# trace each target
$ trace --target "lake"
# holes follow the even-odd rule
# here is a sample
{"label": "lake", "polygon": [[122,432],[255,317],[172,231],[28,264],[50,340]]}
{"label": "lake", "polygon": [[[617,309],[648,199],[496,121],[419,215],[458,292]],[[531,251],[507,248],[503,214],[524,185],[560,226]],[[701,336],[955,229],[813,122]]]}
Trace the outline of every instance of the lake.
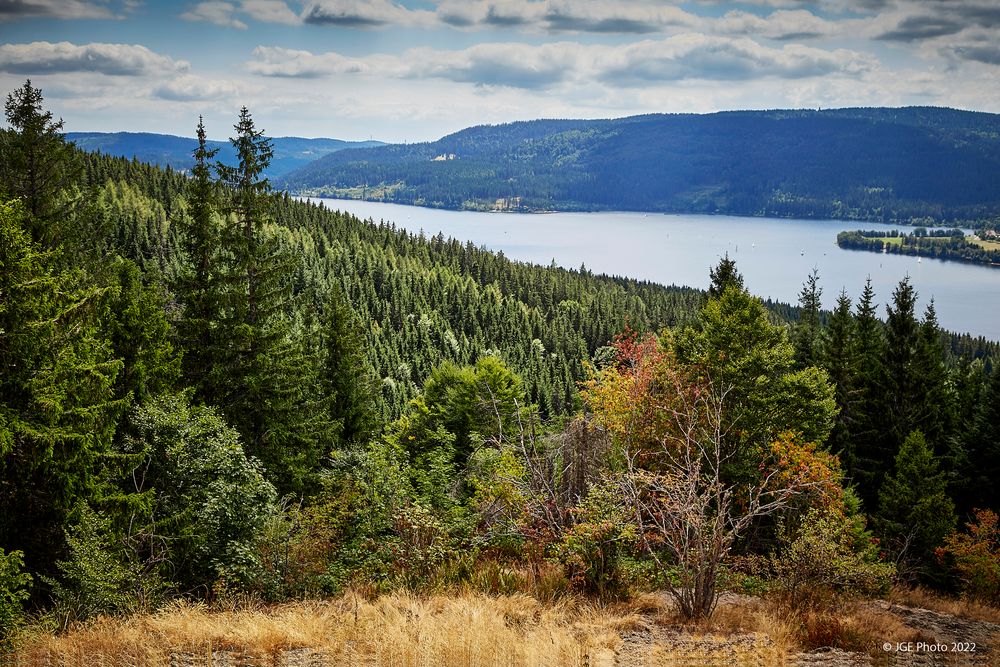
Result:
{"label": "lake", "polygon": [[554,260],[560,266],[578,268],[584,263],[590,271],[677,285],[708,287],[710,270],[726,252],[735,260],[749,290],[756,295],[795,304],[803,283],[813,267],[819,271],[824,307],[832,308],[842,288],[855,300],[870,275],[880,304],[888,302],[896,285],[907,274],[920,295],[920,311],[933,296],[940,324],[947,329],[1000,341],[1000,268],[905,256],[843,250],[836,245],[837,232],[850,229],[913,230],[905,226],[830,220],[804,220],[619,212],[527,214],[451,211],[364,201],[310,198],[331,209],[346,211],[364,219],[384,220],[411,231],[452,237],[499,251],[512,259],[548,265]]}

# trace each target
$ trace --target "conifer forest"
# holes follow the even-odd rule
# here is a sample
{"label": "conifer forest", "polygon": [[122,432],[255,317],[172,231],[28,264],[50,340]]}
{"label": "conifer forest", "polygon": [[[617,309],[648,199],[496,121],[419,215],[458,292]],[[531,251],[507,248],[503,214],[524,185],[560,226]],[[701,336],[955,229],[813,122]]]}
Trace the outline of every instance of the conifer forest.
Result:
{"label": "conifer forest", "polygon": [[[28,81],[6,95],[6,126],[0,137],[0,651],[14,653],[38,638],[191,605],[225,609],[306,601],[445,595],[522,596],[548,604],[628,605],[656,593],[681,623],[712,623],[731,592],[763,600],[786,620],[797,647],[840,646],[879,653],[883,635],[854,639],[843,627],[849,606],[909,591],[993,609],[1000,605],[1000,350],[996,342],[944,330],[907,279],[886,295],[869,286],[857,300],[842,293],[832,311],[821,308],[822,275],[806,275],[797,305],[761,301],[728,255],[711,267],[708,291],[517,262],[471,243],[403,231],[387,221],[362,220],[276,191],[265,175],[275,149],[246,106],[232,119],[230,161],[222,164],[200,118],[192,117],[191,168],[179,171],[75,147],[38,88]],[[354,623],[368,607],[354,601]]]}

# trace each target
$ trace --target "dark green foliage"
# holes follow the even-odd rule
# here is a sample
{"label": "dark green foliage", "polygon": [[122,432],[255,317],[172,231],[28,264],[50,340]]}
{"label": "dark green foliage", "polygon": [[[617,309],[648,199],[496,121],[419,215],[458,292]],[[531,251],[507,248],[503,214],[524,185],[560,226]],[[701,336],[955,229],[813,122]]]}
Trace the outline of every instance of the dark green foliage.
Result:
{"label": "dark green foliage", "polygon": [[800,316],[799,321],[793,331],[792,337],[795,350],[795,361],[800,368],[820,365],[822,351],[821,304],[822,289],[819,285],[818,270],[814,269],[809,275],[799,295]]}
{"label": "dark green foliage", "polygon": [[858,328],[851,311],[853,303],[843,290],[838,298],[836,307],[829,318],[823,350],[822,363],[835,387],[835,398],[838,410],[828,442],[828,449],[839,457],[848,478],[853,479],[857,464],[857,456],[855,438],[859,424],[859,411],[864,410],[860,402],[860,368]]}
{"label": "dark green foliage", "polygon": [[29,79],[23,86],[8,95],[5,106],[6,120],[11,129],[0,134],[0,194],[21,199],[27,214],[26,223],[33,239],[47,247],[56,246],[60,235],[69,232],[65,217],[74,199],[63,191],[74,184],[79,175],[80,168],[77,155],[62,136],[63,120],[54,121],[52,113],[43,109],[41,91],[33,87]]}
{"label": "dark green foliage", "polygon": [[923,567],[934,562],[933,551],[956,526],[956,518],[953,502],[947,493],[947,481],[929,444],[920,431],[914,431],[905,438],[896,457],[892,474],[887,477],[879,493],[879,508],[876,527],[885,547],[899,566],[901,571],[913,574],[927,574]]}
{"label": "dark green foliage", "polygon": [[184,357],[184,375],[187,382],[205,391],[213,359],[219,355],[222,333],[214,326],[219,317],[221,277],[219,273],[222,257],[221,224],[216,211],[218,203],[217,187],[213,180],[209,161],[213,159],[218,149],[208,149],[203,122],[200,118],[197,130],[198,146],[194,152],[195,163],[192,170],[187,213],[182,220],[182,244],[187,260],[174,282],[178,298],[183,308],[183,313],[177,324],[178,336],[186,353]]}
{"label": "dark green foliage", "polygon": [[272,196],[268,180],[262,175],[274,151],[244,106],[235,128],[237,136],[231,140],[239,158],[238,167],[215,166],[228,193],[223,207],[228,217],[222,236],[223,247],[217,321],[219,341],[208,378],[198,395],[201,400],[219,406],[229,422],[239,431],[249,454],[260,458],[281,492],[302,492],[315,482],[314,475],[330,441],[331,429],[319,388],[319,360],[307,341],[312,325],[297,312],[293,301],[292,282],[297,263],[286,244],[281,243],[278,230],[271,227]]}
{"label": "dark green foliage", "polygon": [[4,648],[7,641],[23,620],[24,614],[24,604],[29,598],[28,590],[32,582],[32,576],[23,570],[24,564],[23,553],[19,551],[6,552],[0,547],[0,651]]}
{"label": "dark green foliage", "polygon": [[321,381],[322,390],[329,399],[329,413],[331,421],[335,426],[339,448],[363,445],[375,434],[377,426],[375,397],[377,390],[369,363],[365,354],[365,338],[357,318],[338,287],[333,285],[324,306],[320,330],[323,365]]}
{"label": "dark green foliage", "polygon": [[[896,109],[782,110],[639,116],[610,120],[544,120],[469,128],[430,143],[387,146],[334,153],[286,176],[278,185],[300,192],[337,194],[438,207],[488,209],[497,205],[532,210],[638,210],[898,221],[984,220],[1000,212],[1000,190],[994,175],[1000,166],[1000,115],[924,107]],[[441,154],[455,159],[433,160]]]}
{"label": "dark green foliage", "polygon": [[261,571],[253,545],[275,500],[274,486],[266,480],[260,462],[246,456],[237,433],[211,408],[191,407],[184,395],[168,395],[152,401],[135,411],[131,421],[135,436],[128,439],[126,449],[136,466],[130,477],[143,481],[137,492],[150,492],[155,498],[149,514],[153,532],[164,539],[169,548],[167,577],[187,590],[222,580],[230,587],[250,587]]}
{"label": "dark green foliage", "polygon": [[112,346],[102,335],[101,328],[110,318],[105,306],[108,289],[95,286],[93,277],[83,270],[60,270],[52,268],[52,257],[30,240],[19,206],[0,203],[0,383],[0,477],[13,481],[0,485],[0,542],[5,548],[22,550],[32,571],[49,571],[62,543],[62,525],[76,503],[97,497],[103,457],[108,453],[123,402],[114,398],[114,384],[123,364],[112,356]]}
{"label": "dark green foliage", "polygon": [[727,252],[716,267],[710,268],[710,285],[707,294],[708,298],[720,298],[727,287],[733,287],[739,290],[744,290],[744,283],[742,275],[738,272],[735,260],[730,259]]}

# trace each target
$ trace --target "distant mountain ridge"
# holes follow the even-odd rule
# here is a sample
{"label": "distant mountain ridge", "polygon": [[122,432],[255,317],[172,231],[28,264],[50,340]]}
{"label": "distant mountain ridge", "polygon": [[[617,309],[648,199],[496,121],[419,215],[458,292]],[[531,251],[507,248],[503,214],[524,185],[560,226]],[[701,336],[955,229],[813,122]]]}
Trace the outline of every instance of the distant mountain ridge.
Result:
{"label": "distant mountain ridge", "polygon": [[[189,169],[193,164],[192,152],[197,144],[197,139],[166,134],[123,132],[108,133],[94,132],[70,132],[65,136],[83,150],[96,151],[115,156],[134,157],[143,162],[171,167],[178,170]],[[346,149],[363,148],[384,145],[377,141],[348,141],[325,138],[278,137],[273,139],[274,157],[267,173],[272,178],[288,173],[330,153]],[[235,163],[235,152],[229,141],[208,141],[209,146],[220,149],[217,158],[228,164]]]}
{"label": "distant mountain ridge", "polygon": [[501,210],[596,210],[609,209],[922,222],[969,222],[1000,216],[1000,115],[933,107],[718,112],[711,114],[657,114],[606,120],[541,120],[472,127],[428,143],[389,145],[330,154],[277,179],[275,185],[302,194],[353,197],[458,209]]}

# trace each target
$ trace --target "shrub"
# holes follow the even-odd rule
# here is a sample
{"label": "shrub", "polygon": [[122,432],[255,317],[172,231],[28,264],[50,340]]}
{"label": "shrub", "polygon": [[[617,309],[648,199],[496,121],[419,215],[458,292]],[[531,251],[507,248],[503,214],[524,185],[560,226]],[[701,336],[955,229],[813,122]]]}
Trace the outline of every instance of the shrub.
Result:
{"label": "shrub", "polygon": [[28,591],[33,578],[23,570],[24,563],[22,551],[13,551],[7,554],[0,547],[0,649],[4,648],[5,644],[23,620],[23,604],[29,597]]}
{"label": "shrub", "polygon": [[784,532],[780,551],[772,556],[771,564],[779,590],[786,595],[792,607],[798,608],[823,600],[829,601],[832,593],[852,595],[882,593],[890,586],[894,570],[892,565],[880,561],[877,543],[865,528],[864,519],[857,511],[857,502],[853,494],[848,494],[846,504],[811,508],[801,520],[797,530]]}
{"label": "shrub", "polygon": [[997,514],[990,510],[976,510],[975,521],[967,524],[968,533],[954,532],[945,538],[945,547],[938,550],[939,559],[950,558],[967,594],[971,597],[992,604],[1000,604],[1000,527]]}

